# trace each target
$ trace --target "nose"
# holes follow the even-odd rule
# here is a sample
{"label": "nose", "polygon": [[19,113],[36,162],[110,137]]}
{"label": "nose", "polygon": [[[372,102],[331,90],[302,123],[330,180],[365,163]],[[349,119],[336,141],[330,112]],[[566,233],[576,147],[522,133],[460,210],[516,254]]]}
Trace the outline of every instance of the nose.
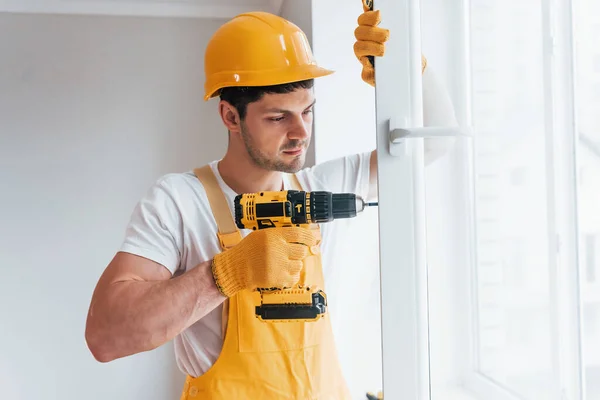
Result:
{"label": "nose", "polygon": [[288,138],[292,140],[305,140],[310,137],[311,126],[312,120],[310,124],[301,117],[295,119],[292,126],[291,125],[290,130],[288,133]]}

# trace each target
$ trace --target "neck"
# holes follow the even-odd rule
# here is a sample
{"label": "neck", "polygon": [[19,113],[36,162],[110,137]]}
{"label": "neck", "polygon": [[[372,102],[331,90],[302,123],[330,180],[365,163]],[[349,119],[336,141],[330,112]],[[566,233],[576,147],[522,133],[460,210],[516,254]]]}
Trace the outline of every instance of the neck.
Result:
{"label": "neck", "polygon": [[278,191],[283,189],[283,177],[281,172],[275,171],[269,171],[259,167],[251,160],[245,157],[235,157],[228,151],[217,166],[220,174],[225,183],[238,194],[245,193],[254,193],[262,191]]}

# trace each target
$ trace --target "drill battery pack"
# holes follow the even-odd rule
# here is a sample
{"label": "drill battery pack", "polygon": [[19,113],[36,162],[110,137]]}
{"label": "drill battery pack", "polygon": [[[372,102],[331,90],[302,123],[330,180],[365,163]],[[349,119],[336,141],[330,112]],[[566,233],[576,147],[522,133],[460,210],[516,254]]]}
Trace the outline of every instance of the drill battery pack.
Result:
{"label": "drill battery pack", "polygon": [[325,293],[321,290],[313,291],[310,287],[305,288],[287,289],[284,290],[278,289],[267,290],[263,289],[259,290],[261,297],[261,305],[256,306],[256,317],[264,321],[272,322],[313,321],[317,320],[325,315],[327,306]]}

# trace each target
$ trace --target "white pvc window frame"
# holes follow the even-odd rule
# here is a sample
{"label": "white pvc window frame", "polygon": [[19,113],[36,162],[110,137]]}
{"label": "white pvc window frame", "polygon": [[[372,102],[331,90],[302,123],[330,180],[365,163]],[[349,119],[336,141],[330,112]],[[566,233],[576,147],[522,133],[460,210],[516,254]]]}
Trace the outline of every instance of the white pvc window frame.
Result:
{"label": "white pvc window frame", "polygon": [[[382,26],[391,30],[385,57],[376,60],[376,100],[382,332],[383,388],[386,398],[431,400],[428,304],[424,195],[423,137],[461,135],[469,130],[453,129],[423,128],[420,29],[420,6],[418,0],[376,0],[375,8],[381,10]],[[554,212],[552,226],[558,250],[549,266],[552,286],[555,357],[556,399],[581,400],[585,398],[582,374],[581,328],[577,251],[576,139],[574,114],[572,21],[571,1],[543,0],[544,38],[547,130],[552,139],[547,149],[552,155],[548,167],[555,173],[548,194]],[[456,50],[460,87],[457,115],[462,126],[471,125],[470,35],[469,0],[462,0],[456,4],[461,8]],[[518,400],[519,396],[478,372],[475,324],[470,320],[467,356],[470,361],[464,376],[464,387],[478,398],[493,400]],[[471,264],[470,275],[476,276],[476,264],[474,215],[467,217],[470,231],[472,252],[464,258]],[[472,214],[476,208],[472,181],[467,187]],[[467,162],[474,168],[472,146],[466,153]],[[476,299],[470,295],[471,316],[476,308]],[[471,180],[475,171],[471,168]]]}
{"label": "white pvc window frame", "polygon": [[391,30],[390,40],[386,43],[386,56],[376,60],[376,101],[380,253],[383,389],[386,399],[431,399],[427,272],[426,251],[423,138],[468,135],[459,129],[444,127],[423,127],[421,55],[420,8],[419,0],[376,0],[375,8],[381,10],[382,19],[381,26]]}
{"label": "white pvc window frame", "polygon": [[380,255],[383,391],[388,399],[430,399],[428,314],[425,252],[424,209],[423,143],[421,138],[406,140],[398,139],[394,145],[390,139],[390,132],[395,128],[417,128],[423,126],[422,87],[420,72],[420,12],[418,0],[376,0],[374,7],[381,10],[382,19],[381,26],[390,29],[391,33],[386,46],[386,57],[376,60],[376,102]]}

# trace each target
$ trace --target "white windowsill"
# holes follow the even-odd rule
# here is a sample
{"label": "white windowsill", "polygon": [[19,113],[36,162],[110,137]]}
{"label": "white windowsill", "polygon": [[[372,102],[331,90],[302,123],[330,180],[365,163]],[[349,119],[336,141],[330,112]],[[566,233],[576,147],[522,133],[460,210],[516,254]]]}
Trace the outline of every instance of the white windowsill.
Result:
{"label": "white windowsill", "polygon": [[481,397],[477,397],[473,394],[467,391],[463,388],[452,386],[454,387],[440,388],[433,387],[432,393],[431,400],[487,400]]}

